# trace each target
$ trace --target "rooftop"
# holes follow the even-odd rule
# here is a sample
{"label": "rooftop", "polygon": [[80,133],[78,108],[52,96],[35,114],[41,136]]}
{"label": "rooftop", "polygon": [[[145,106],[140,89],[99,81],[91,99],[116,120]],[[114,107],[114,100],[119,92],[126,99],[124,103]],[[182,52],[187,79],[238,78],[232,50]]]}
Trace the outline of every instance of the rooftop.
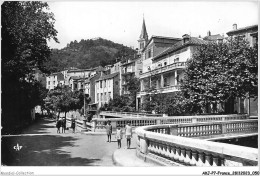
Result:
{"label": "rooftop", "polygon": [[236,33],[243,32],[248,30],[252,30],[253,29],[258,30],[258,25],[250,25],[252,26],[248,26],[241,28],[237,28],[239,29],[232,30],[226,33],[227,35],[231,35]]}
{"label": "rooftop", "polygon": [[221,35],[219,34],[215,34],[217,35],[212,35],[204,37],[203,40],[214,41],[221,39],[221,40],[225,38]]}
{"label": "rooftop", "polygon": [[175,40],[181,40],[181,38],[177,38],[171,37],[160,36],[152,35],[151,37],[144,48],[143,47],[143,52],[152,40],[154,38],[162,39]]}
{"label": "rooftop", "polygon": [[117,71],[116,73],[105,75],[104,74],[97,80],[95,81],[98,81],[112,78],[118,75],[119,74]]}
{"label": "rooftop", "polygon": [[169,48],[165,50],[161,53],[154,57],[153,60],[155,60],[166,55],[176,51],[183,48],[187,46],[194,45],[200,45],[207,44],[208,42],[198,38],[194,37],[190,37],[189,39],[190,40],[184,43],[182,42],[184,41],[180,41],[175,44],[171,47],[169,47]]}

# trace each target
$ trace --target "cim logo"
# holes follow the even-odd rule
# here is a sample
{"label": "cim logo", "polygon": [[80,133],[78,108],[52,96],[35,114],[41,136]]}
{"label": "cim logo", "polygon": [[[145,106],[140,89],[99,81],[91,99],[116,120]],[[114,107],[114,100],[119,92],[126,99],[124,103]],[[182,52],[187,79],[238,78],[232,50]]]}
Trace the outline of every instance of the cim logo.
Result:
{"label": "cim logo", "polygon": [[18,142],[17,145],[13,147],[15,149],[13,150],[20,151],[22,147],[23,146],[19,146]]}

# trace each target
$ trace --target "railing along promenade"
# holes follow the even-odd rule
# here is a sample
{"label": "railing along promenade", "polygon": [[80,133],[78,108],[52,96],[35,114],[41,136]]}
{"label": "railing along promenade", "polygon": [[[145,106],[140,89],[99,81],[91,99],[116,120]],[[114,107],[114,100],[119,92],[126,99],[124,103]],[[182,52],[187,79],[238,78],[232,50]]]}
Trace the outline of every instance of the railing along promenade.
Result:
{"label": "railing along promenade", "polygon": [[92,131],[101,131],[105,129],[105,125],[108,120],[112,122],[111,123],[114,130],[118,127],[125,127],[128,121],[129,122],[131,126],[135,127],[152,125],[169,124],[191,123],[208,122],[220,121],[241,120],[248,119],[248,115],[245,114],[241,115],[234,114],[228,115],[210,115],[188,116],[172,116],[162,117],[162,115],[144,114],[120,112],[112,112],[104,111],[100,113],[101,116],[118,117],[116,118],[98,118],[92,119]]}
{"label": "railing along promenade", "polygon": [[222,135],[242,133],[258,133],[258,120],[252,119],[246,119],[244,120],[239,120],[211,122],[183,124],[166,124],[147,126],[137,128],[135,131],[137,135],[137,155],[146,160],[151,160],[154,162],[164,163],[167,165],[177,165],[200,166],[254,166],[258,165],[258,149],[216,142],[200,139],[198,138],[207,136],[211,137],[215,135]]}

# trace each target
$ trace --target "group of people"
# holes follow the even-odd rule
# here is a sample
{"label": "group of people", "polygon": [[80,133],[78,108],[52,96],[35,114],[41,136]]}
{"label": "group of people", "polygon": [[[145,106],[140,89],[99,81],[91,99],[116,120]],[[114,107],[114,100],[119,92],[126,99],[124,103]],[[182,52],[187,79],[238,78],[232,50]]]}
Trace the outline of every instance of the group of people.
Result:
{"label": "group of people", "polygon": [[[61,117],[57,119],[56,123],[57,133],[60,133],[60,128],[62,128],[62,133],[65,133],[66,127],[66,119],[65,117],[61,118]],[[72,114],[71,123],[71,127],[74,134],[75,132],[75,128],[76,120],[73,116]]]}
{"label": "group of people", "polygon": [[[129,121],[125,127],[125,135],[127,142],[127,149],[129,149],[131,144],[132,132],[132,126],[131,128]],[[121,141],[123,137],[123,132],[121,128],[119,126],[116,131],[115,138],[117,139],[118,147],[119,148],[121,148]],[[109,120],[106,125],[106,130],[108,139],[107,142],[111,142],[112,128],[111,122]]]}

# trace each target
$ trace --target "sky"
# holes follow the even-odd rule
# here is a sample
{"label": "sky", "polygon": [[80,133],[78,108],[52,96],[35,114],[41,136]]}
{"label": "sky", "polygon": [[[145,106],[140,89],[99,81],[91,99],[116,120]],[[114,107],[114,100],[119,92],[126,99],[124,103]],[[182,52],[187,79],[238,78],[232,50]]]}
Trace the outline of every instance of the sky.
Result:
{"label": "sky", "polygon": [[74,40],[89,39],[99,37],[131,47],[137,48],[138,44],[137,41],[141,32],[142,23],[144,17],[149,38],[153,35],[171,37],[181,38],[183,34],[188,34],[194,37],[202,36],[206,36],[208,31],[211,31],[211,34],[225,34],[232,29],[232,26],[235,22],[239,28],[251,25],[258,24],[258,6],[257,1],[252,1],[242,2],[244,1],[216,2],[196,1],[190,2],[186,1],[182,2],[178,1],[125,1],[121,2],[117,1],[109,1],[105,2],[99,1],[53,1],[48,3],[50,7],[50,11],[53,12],[56,20],[55,24],[55,28],[58,32],[57,36],[60,43],[56,43],[52,40],[47,43],[52,48],[56,48],[60,49],[66,47],[67,44]]}

